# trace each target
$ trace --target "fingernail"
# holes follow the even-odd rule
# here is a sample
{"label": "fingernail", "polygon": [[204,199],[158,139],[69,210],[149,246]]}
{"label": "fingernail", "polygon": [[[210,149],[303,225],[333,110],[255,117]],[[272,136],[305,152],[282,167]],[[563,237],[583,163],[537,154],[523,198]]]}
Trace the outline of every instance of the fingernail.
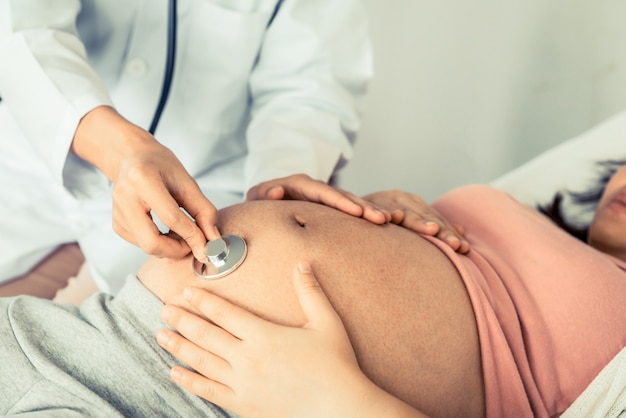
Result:
{"label": "fingernail", "polygon": [[170,339],[168,335],[165,331],[161,330],[157,335],[157,341],[161,346],[165,346],[169,344]]}
{"label": "fingernail", "polygon": [[170,377],[173,381],[178,382],[181,380],[182,376],[182,374],[176,369],[172,369],[170,372]]}
{"label": "fingernail", "polygon": [[432,221],[423,221],[423,224],[427,226],[435,225],[436,223]]}
{"label": "fingernail", "polygon": [[166,306],[162,308],[161,313],[161,318],[166,321],[168,321],[171,316],[171,309],[168,307]]}
{"label": "fingernail", "polygon": [[311,268],[309,263],[305,262],[299,262],[298,265],[298,269],[300,273],[306,274],[311,273]]}
{"label": "fingernail", "polygon": [[185,288],[183,291],[183,297],[187,300],[191,300],[192,298],[193,293],[191,289],[189,288]]}

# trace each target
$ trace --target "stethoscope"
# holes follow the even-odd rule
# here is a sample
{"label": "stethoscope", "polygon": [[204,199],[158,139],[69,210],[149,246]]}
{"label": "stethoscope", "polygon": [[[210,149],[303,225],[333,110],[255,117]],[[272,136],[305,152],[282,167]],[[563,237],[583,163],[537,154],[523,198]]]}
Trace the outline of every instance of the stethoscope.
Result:
{"label": "stethoscope", "polygon": [[[235,235],[225,235],[218,239],[208,241],[204,249],[207,259],[207,263],[201,262],[194,258],[192,260],[192,269],[197,276],[206,279],[218,279],[232,272],[242,264],[247,254],[247,246],[245,241],[242,237]],[[150,134],[154,135],[169,96],[174,73],[176,50],[177,24],[177,0],[169,0],[168,9],[168,27],[166,61],[164,76],[160,97],[149,130]],[[275,8],[267,26],[271,24],[276,16],[283,0],[278,0]]]}
{"label": "stethoscope", "polygon": [[176,51],[177,21],[177,0],[169,0],[168,11],[168,25],[167,46],[165,70],[160,97],[151,123],[149,128],[149,132],[154,135],[170,92],[174,71]]}
{"label": "stethoscope", "polygon": [[[242,264],[247,254],[247,246],[245,241],[242,237],[235,235],[225,235],[220,238],[208,241],[204,249],[207,259],[206,264],[193,258],[192,267],[195,274],[204,279],[218,279],[230,273]],[[154,135],[169,96],[174,70],[176,51],[177,19],[177,0],[169,0],[168,11],[168,28],[166,62],[163,82],[160,97],[149,130],[150,134]]]}
{"label": "stethoscope", "polygon": [[[167,43],[166,62],[163,82],[160,97],[152,121],[150,125],[149,132],[154,135],[170,92],[174,72],[176,52],[177,22],[177,0],[169,0],[168,9],[168,28]],[[284,0],[278,0],[272,15],[267,24],[268,28],[274,20],[283,1]]]}
{"label": "stethoscope", "polygon": [[196,275],[205,279],[218,279],[232,272],[242,264],[247,254],[247,246],[245,240],[241,237],[237,235],[223,235],[221,238],[208,241],[205,247],[205,252],[208,262],[204,263],[192,258],[192,268]]}

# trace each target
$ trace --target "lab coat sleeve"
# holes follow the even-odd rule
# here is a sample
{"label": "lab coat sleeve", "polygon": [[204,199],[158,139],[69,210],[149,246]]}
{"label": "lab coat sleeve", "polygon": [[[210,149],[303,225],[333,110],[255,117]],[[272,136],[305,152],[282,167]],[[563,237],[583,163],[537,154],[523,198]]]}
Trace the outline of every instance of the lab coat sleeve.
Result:
{"label": "lab coat sleeve", "polygon": [[[77,0],[0,0],[0,89],[3,105],[7,106],[24,135],[29,139],[35,150],[46,163],[56,181],[63,183],[63,171],[74,134],[80,120],[87,112],[100,105],[113,105],[104,85],[88,63],[85,48],[78,36],[76,28],[76,18],[81,9],[81,2]],[[85,164],[85,170],[94,170]]]}
{"label": "lab coat sleeve", "polygon": [[301,172],[319,180],[328,181],[335,169],[352,156],[352,143],[361,122],[357,104],[372,74],[372,57],[366,10],[362,0],[285,0],[268,30],[256,65],[250,78],[250,90],[252,98],[252,118],[247,133],[249,156],[246,163],[245,174],[247,188],[266,180]]}

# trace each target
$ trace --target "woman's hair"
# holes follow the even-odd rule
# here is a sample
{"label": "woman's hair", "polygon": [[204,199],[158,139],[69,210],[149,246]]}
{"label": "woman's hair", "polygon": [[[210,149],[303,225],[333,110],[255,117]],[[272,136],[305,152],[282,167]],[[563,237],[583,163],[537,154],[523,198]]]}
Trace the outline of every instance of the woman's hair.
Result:
{"label": "woman's hair", "polygon": [[[590,205],[597,206],[607,184],[616,171],[626,164],[626,159],[622,160],[607,160],[595,163],[598,169],[598,176],[594,186],[583,192],[565,191],[571,198],[573,203],[579,205]],[[563,215],[562,209],[563,193],[559,192],[554,197],[550,204],[543,206],[538,206],[538,210],[547,216],[561,228],[575,237],[585,242],[587,241],[588,227],[577,227],[566,220]]]}

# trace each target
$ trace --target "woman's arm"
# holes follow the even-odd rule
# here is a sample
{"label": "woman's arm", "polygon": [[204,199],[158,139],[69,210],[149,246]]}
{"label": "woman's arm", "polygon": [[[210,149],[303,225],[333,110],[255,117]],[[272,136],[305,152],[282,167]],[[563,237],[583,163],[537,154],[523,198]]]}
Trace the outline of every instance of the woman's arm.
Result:
{"label": "woman's arm", "polygon": [[166,305],[162,312],[163,318],[183,335],[163,329],[157,338],[159,344],[198,372],[175,366],[171,372],[172,379],[196,395],[245,417],[257,416],[282,417],[354,416],[365,417],[424,417],[425,415],[379,388],[362,373],[342,322],[319,285],[308,264],[300,263],[294,274],[294,288],[307,321],[302,327],[286,327],[266,321],[209,292],[195,288],[186,288],[185,297],[206,318],[201,318],[174,306]]}

